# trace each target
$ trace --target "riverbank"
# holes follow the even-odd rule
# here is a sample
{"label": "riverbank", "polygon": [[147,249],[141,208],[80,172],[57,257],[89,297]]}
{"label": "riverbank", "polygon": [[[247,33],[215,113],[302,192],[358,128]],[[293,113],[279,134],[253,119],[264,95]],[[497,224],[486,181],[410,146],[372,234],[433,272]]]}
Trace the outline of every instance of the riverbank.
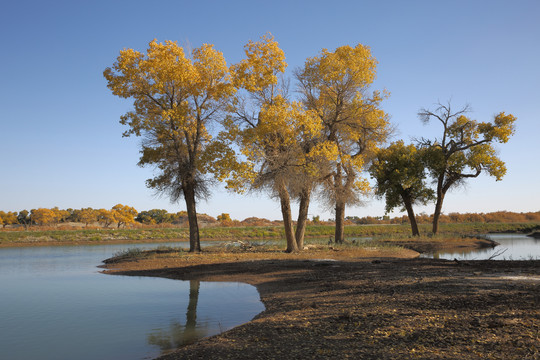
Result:
{"label": "riverbank", "polygon": [[218,359],[327,359],[331,358],[384,359],[537,359],[540,355],[540,261],[481,261],[459,262],[416,258],[417,252],[404,248],[342,250],[329,247],[311,249],[298,254],[251,250],[220,251],[198,254],[150,253],[145,257],[113,262],[105,266],[110,274],[163,277],[186,280],[245,282],[256,286],[267,309],[250,322],[218,335],[201,340],[160,358],[164,360],[209,358]]}
{"label": "riverbank", "polygon": [[[67,229],[47,230],[42,230],[38,227],[33,227],[28,230],[0,230],[0,247],[49,246],[132,243],[155,242],[184,242],[189,241],[189,232],[188,228],[172,227],[165,228],[99,229],[81,229],[71,230]],[[209,227],[200,229],[200,237],[202,241],[223,240],[274,241],[279,241],[284,239],[283,227],[279,226],[252,226],[250,227]],[[439,234],[443,236],[460,237],[478,234],[497,233],[531,233],[540,227],[539,223],[465,223],[461,224],[441,224]],[[346,239],[372,238],[377,239],[381,238],[402,240],[410,237],[410,227],[407,223],[398,225],[349,225],[345,227],[345,235]],[[310,239],[317,238],[328,240],[333,238],[335,227],[327,225],[309,225],[306,229],[306,238]],[[430,234],[430,224],[420,224],[421,234]]]}

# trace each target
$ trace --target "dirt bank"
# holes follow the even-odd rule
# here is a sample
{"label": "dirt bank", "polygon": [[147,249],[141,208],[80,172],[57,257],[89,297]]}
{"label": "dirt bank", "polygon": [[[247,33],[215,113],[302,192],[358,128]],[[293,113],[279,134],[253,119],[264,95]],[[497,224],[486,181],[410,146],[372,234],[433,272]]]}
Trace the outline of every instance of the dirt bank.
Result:
{"label": "dirt bank", "polygon": [[[289,259],[283,254],[274,258],[239,254],[228,254],[222,262],[217,255],[203,254],[175,257],[156,257],[135,261],[109,264],[109,273],[138,276],[148,276],[209,281],[240,281],[256,286],[266,309],[252,321],[216,336],[200,340],[160,359],[385,359],[540,359],[540,261],[482,261],[458,262],[441,260],[355,257],[343,258],[337,261],[307,259]],[[328,251],[317,254],[320,259],[330,259],[335,252]]]}
{"label": "dirt bank", "polygon": [[494,247],[499,243],[481,236],[459,236],[454,237],[448,236],[439,238],[427,237],[406,238],[386,239],[381,240],[381,243],[385,243],[391,245],[397,245],[422,253],[435,253],[441,251],[454,251],[466,249],[477,249],[481,248]]}

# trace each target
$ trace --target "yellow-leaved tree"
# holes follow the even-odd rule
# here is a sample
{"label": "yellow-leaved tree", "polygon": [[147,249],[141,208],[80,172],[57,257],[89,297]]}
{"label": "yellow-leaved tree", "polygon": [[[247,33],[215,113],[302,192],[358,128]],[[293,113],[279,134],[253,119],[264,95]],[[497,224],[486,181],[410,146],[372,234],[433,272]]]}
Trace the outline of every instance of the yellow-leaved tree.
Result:
{"label": "yellow-leaved tree", "polygon": [[96,222],[98,218],[98,215],[96,210],[92,208],[84,208],[79,211],[79,221],[85,224],[85,228],[86,227],[90,224]]}
{"label": "yellow-leaved tree", "polygon": [[97,220],[101,226],[105,227],[106,228],[111,224],[114,222],[114,217],[112,211],[105,209],[98,209],[100,210],[96,210],[97,214]]}
{"label": "yellow-leaved tree", "polygon": [[17,214],[16,212],[8,212],[0,211],[0,223],[3,227],[4,228],[8,225],[16,224],[18,223]]}
{"label": "yellow-leaved tree", "polygon": [[54,210],[45,208],[39,208],[37,209],[32,209],[31,212],[31,220],[34,224],[41,225],[49,225],[55,222],[56,222],[57,218],[55,213]]}
{"label": "yellow-leaved tree", "polygon": [[209,163],[213,160],[215,147],[211,147],[212,138],[208,131],[209,125],[217,119],[235,90],[230,81],[228,68],[221,52],[206,44],[193,50],[192,56],[187,55],[182,47],[171,41],[159,43],[155,40],[149,44],[146,54],[130,49],[122,50],[114,65],[104,71],[104,75],[113,94],[123,98],[134,99],[134,109],[121,117],[121,123],[130,127],[123,136],[137,135],[143,137],[139,166],[154,166],[157,173],[154,178],[148,180],[146,185],[160,193],[169,195],[172,201],[178,201],[182,196],[185,200],[187,209],[190,233],[190,252],[200,251],[199,231],[196,213],[196,199],[209,195],[207,186]]}
{"label": "yellow-leaved tree", "polygon": [[117,204],[112,208],[110,212],[113,218],[117,223],[117,228],[119,228],[123,225],[124,226],[135,223],[135,218],[138,213],[136,209],[127,205]]}
{"label": "yellow-leaved tree", "polygon": [[380,107],[380,103],[386,95],[378,91],[368,92],[375,77],[377,61],[372,55],[368,47],[359,44],[355,47],[347,46],[339,47],[333,52],[323,49],[319,55],[306,60],[304,67],[296,71],[303,103],[307,109],[315,113],[323,125],[319,140],[327,143],[320,148],[319,154],[328,159],[326,173],[321,179],[324,186],[324,193],[334,208],[336,220],[335,242],[344,242],[344,228],[345,206],[359,202],[359,194],[365,193],[369,188],[368,181],[361,174],[367,167],[380,146],[385,142],[391,130],[388,117]]}
{"label": "yellow-leaved tree", "polygon": [[505,163],[498,157],[494,147],[494,143],[506,143],[514,133],[516,117],[510,114],[500,113],[495,116],[492,122],[479,122],[469,118],[465,114],[470,111],[469,106],[465,106],[457,110],[453,110],[450,103],[444,105],[439,103],[435,110],[421,109],[418,114],[421,120],[426,123],[434,119],[442,125],[442,132],[441,137],[432,140],[423,138],[418,141],[420,147],[424,149],[426,166],[436,185],[435,191],[436,201],[433,217],[432,230],[434,234],[438,232],[438,225],[444,199],[449,189],[464,182],[466,179],[478,177],[482,172],[494,177],[499,181],[506,173]]}
{"label": "yellow-leaved tree", "polygon": [[[267,34],[258,41],[249,41],[245,48],[246,58],[231,67],[234,84],[238,87],[239,91],[230,109],[230,115],[225,122],[226,131],[221,133],[222,143],[221,152],[225,158],[219,161],[219,179],[227,181],[228,188],[241,192],[248,190],[267,190],[280,201],[288,253],[302,249],[303,236],[296,238],[293,227],[291,209],[291,190],[302,174],[301,169],[309,170],[308,154],[302,149],[303,142],[320,133],[322,125],[319,119],[311,112],[304,109],[301,103],[290,101],[287,97],[286,90],[279,81],[286,68],[284,53],[271,35]],[[241,152],[235,155],[234,146]],[[225,156],[230,154],[238,156]]]}

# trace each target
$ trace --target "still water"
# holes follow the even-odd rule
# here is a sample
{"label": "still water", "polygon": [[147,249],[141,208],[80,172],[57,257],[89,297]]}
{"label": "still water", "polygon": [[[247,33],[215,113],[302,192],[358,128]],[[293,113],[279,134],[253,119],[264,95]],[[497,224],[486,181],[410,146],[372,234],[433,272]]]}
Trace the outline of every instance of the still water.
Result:
{"label": "still water", "polygon": [[116,252],[135,247],[151,248],[164,244],[123,244],[119,245],[12,248],[0,248],[0,359],[24,360],[29,359],[151,359],[169,350],[202,337],[216,334],[251,320],[254,316],[265,309],[255,287],[246,284],[169,280],[171,279],[101,275],[97,266]]}
{"label": "still water", "polygon": [[491,258],[494,260],[540,260],[540,239],[536,239],[522,234],[488,234],[488,238],[501,244],[493,248],[473,249],[440,252],[433,254],[424,254],[422,257],[445,259],[454,260],[452,259],[465,260],[483,260]]}

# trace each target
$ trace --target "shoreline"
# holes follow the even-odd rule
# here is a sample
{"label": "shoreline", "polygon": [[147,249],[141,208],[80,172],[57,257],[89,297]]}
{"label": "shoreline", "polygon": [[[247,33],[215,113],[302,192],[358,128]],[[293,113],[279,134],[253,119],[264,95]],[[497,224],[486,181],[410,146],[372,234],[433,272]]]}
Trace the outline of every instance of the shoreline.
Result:
{"label": "shoreline", "polygon": [[[116,239],[112,240],[92,240],[70,241],[34,241],[22,242],[0,243],[0,248],[34,247],[59,246],[77,246],[100,245],[134,244],[155,243],[157,244],[162,243],[168,243],[172,242],[187,243],[189,244],[189,240],[181,239],[142,239],[138,240],[124,239]],[[210,239],[204,241],[222,241],[217,239]]]}
{"label": "shoreline", "polygon": [[[240,359],[293,358],[304,359],[353,358],[375,358],[382,359],[403,358],[447,358],[478,359],[482,358],[529,359],[540,357],[540,261],[471,261],[458,263],[451,261],[418,258],[402,259],[395,257],[370,257],[333,261],[311,261],[307,259],[251,259],[247,257],[234,260],[234,254],[225,260],[198,254],[191,259],[179,258],[155,258],[105,265],[105,273],[121,275],[163,277],[182,280],[223,281],[238,281],[256,286],[266,309],[251,321],[220,334],[205,338],[160,357],[161,360],[209,358],[220,359],[234,358]],[[332,255],[326,252],[315,256]]]}
{"label": "shoreline", "polygon": [[[36,227],[31,229],[18,231],[0,229],[0,248],[11,247],[46,246],[138,243],[153,242],[158,243],[169,242],[189,242],[189,229],[180,227],[132,228],[111,229],[113,228],[66,229],[42,228]],[[420,224],[422,236],[424,240],[436,242],[442,238],[446,241],[450,238],[462,239],[469,236],[481,236],[494,233],[521,233],[525,235],[537,231],[540,227],[540,223],[443,223],[438,235],[432,236],[429,224]],[[200,229],[201,241],[232,241],[241,240],[253,242],[284,241],[284,234],[281,226],[246,226],[242,227],[206,227]],[[406,224],[395,224],[391,226],[367,224],[365,225],[346,225],[345,230],[345,238],[350,240],[359,239],[372,239],[378,241],[399,241],[406,242],[410,238],[410,227]],[[321,225],[309,225],[306,229],[305,239],[316,239],[325,244],[333,237],[335,230],[333,226]]]}
{"label": "shoreline", "polygon": [[[445,237],[440,239],[428,238],[407,238],[385,239],[381,236],[380,242],[384,244],[400,246],[416,251],[419,253],[428,252],[451,248],[473,248],[492,247],[498,245],[495,241],[487,239],[482,234],[463,237],[457,235],[453,238],[449,237]],[[55,240],[34,240],[7,242],[0,242],[0,248],[34,247],[55,246],[75,246],[98,245],[135,244],[154,243],[158,244],[163,243],[180,243],[189,244],[189,239],[180,238],[158,239],[147,238],[145,239],[118,239],[96,240],[67,240],[63,241]],[[242,241],[252,242],[279,241],[283,239],[277,238],[251,238],[247,237],[241,238],[222,237],[214,238],[201,239],[201,242],[209,242]],[[324,236],[306,236],[305,240],[326,238]]]}

